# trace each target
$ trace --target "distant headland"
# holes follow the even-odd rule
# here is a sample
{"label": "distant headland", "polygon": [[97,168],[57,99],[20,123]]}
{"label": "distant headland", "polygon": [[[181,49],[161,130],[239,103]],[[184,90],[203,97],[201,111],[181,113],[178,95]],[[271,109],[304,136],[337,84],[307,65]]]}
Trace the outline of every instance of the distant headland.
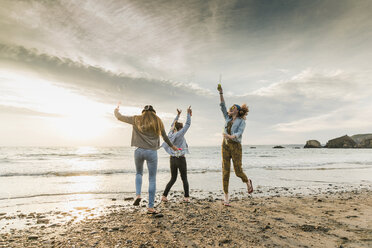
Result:
{"label": "distant headland", "polygon": [[372,148],[372,134],[358,134],[350,136],[346,135],[336,138],[332,139],[327,142],[325,146],[322,146],[320,142],[316,140],[308,140],[305,145],[304,148]]}

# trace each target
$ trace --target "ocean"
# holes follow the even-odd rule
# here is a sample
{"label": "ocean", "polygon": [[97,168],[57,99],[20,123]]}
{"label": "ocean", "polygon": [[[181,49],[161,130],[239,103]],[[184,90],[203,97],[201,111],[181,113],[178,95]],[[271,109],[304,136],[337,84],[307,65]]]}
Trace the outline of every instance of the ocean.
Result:
{"label": "ocean", "polygon": [[[40,212],[58,209],[67,210],[76,207],[88,205],[92,208],[114,203],[118,204],[123,203],[124,198],[134,197],[135,183],[134,148],[130,147],[0,147],[0,212],[10,213],[39,211]],[[243,170],[252,181],[256,190],[253,195],[278,194],[280,189],[293,193],[309,194],[333,190],[351,190],[357,188],[371,188],[372,182],[372,149],[304,149],[299,145],[286,145],[284,149],[274,149],[270,146],[243,146]],[[212,193],[222,196],[221,162],[221,151],[219,146],[213,147],[190,147],[190,153],[187,157],[188,174],[191,196],[198,197]],[[161,148],[158,152],[159,159],[157,179],[157,202],[170,177],[169,164],[169,156]],[[230,189],[232,193],[246,194],[246,186],[234,175],[233,168],[230,177]],[[145,165],[143,185],[143,193],[146,198],[148,177],[147,169]],[[171,191],[182,191],[182,183],[179,177]]]}

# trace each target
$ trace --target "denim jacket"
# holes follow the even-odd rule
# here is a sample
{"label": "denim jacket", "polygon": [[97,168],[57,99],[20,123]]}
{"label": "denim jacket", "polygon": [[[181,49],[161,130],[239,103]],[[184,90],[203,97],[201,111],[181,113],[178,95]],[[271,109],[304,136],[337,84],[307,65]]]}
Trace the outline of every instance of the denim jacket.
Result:
{"label": "denim jacket", "polygon": [[[190,114],[187,114],[187,119],[185,124],[184,127],[174,134],[173,130],[174,124],[178,120],[179,116],[177,115],[173,122],[171,126],[171,128],[168,134],[169,139],[173,144],[179,148],[182,148],[181,153],[181,155],[189,154],[188,147],[188,145],[184,136],[188,130],[191,124],[191,118]],[[162,146],[169,155],[174,156],[175,156],[175,152],[164,142]]]}
{"label": "denim jacket", "polygon": [[[235,135],[237,137],[231,140],[241,143],[242,137],[245,127],[246,124],[244,119],[237,117],[239,118],[236,118],[232,126],[231,131],[231,135]],[[225,103],[223,102],[220,103],[221,110],[225,119],[224,133],[228,134],[227,133],[227,127],[228,123],[232,120],[232,118],[228,116],[228,115]]]}

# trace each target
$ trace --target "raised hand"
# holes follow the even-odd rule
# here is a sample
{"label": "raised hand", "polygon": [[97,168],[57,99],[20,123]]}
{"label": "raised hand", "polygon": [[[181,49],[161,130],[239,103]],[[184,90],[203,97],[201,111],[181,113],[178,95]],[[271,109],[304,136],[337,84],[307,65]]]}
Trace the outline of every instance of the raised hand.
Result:
{"label": "raised hand", "polygon": [[189,116],[192,116],[192,110],[190,105],[187,110],[187,113],[191,115]]}
{"label": "raised hand", "polygon": [[116,108],[115,107],[115,112],[118,112],[120,107],[121,102],[119,101]]}
{"label": "raised hand", "polygon": [[180,115],[182,111],[183,110],[181,110],[177,108],[177,112],[179,116]]}
{"label": "raised hand", "polygon": [[223,93],[223,90],[221,84],[218,84],[217,91],[218,89],[219,93]]}

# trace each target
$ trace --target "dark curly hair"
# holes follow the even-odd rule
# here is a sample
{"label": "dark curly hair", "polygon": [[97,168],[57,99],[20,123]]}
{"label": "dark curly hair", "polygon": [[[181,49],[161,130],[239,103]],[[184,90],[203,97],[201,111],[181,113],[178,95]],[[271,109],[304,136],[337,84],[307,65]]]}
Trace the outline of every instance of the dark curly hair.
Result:
{"label": "dark curly hair", "polygon": [[239,111],[238,116],[243,119],[245,120],[247,115],[249,111],[249,109],[247,105],[245,104],[244,103],[241,107],[241,109]]}

